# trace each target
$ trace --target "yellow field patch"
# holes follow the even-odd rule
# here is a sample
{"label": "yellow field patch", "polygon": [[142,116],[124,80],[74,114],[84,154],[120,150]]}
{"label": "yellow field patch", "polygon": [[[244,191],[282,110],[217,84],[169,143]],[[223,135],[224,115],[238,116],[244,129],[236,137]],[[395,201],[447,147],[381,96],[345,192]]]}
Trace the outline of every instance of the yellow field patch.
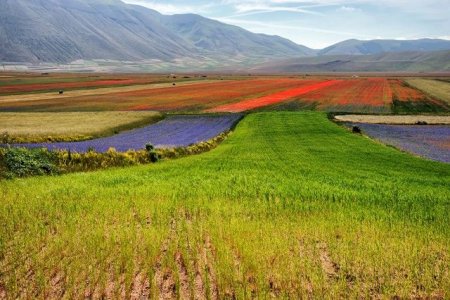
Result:
{"label": "yellow field patch", "polygon": [[[39,93],[15,95],[0,96],[0,103],[19,102],[31,101],[48,100],[66,98],[86,96],[106,95],[111,93],[132,92],[136,91],[154,89],[165,88],[169,88],[174,85],[171,83],[159,83],[157,84],[149,84],[128,86],[114,87],[92,89],[78,90],[67,91],[62,94],[61,95],[55,92],[49,93]],[[175,86],[185,86],[197,84],[211,83],[221,81],[219,80],[197,80],[195,81],[191,81],[177,82]]]}
{"label": "yellow field patch", "polygon": [[141,112],[80,112],[36,113],[0,113],[0,134],[16,142],[39,142],[51,140],[57,140],[68,141],[85,139],[113,134],[119,131],[152,123],[162,119],[162,115],[157,112],[143,111]]}
{"label": "yellow field patch", "polygon": [[362,123],[379,124],[415,124],[419,122],[425,122],[430,125],[435,124],[450,124],[450,116],[440,116],[418,115],[357,115],[342,115],[338,116],[334,116],[336,120],[346,122]]}
{"label": "yellow field patch", "polygon": [[405,81],[410,85],[438,99],[450,104],[450,83],[442,81],[429,79],[409,79]]}

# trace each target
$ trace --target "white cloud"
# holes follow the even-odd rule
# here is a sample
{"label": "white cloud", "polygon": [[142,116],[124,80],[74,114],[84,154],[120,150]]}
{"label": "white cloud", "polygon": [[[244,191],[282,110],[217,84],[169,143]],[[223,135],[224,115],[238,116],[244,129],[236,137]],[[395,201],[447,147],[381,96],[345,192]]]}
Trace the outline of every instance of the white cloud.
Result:
{"label": "white cloud", "polygon": [[256,27],[260,27],[263,31],[263,28],[273,28],[295,30],[299,31],[301,30],[314,32],[321,33],[325,33],[339,35],[344,36],[357,37],[363,39],[371,39],[375,37],[360,34],[353,32],[340,31],[324,29],[315,27],[309,27],[290,25],[278,24],[255,21],[239,20],[231,18],[214,18],[220,22],[227,23],[237,25],[252,25]]}
{"label": "white cloud", "polygon": [[211,5],[204,5],[198,6],[173,4],[167,3],[160,3],[156,1],[142,0],[121,0],[124,2],[129,4],[133,4],[143,6],[157,11],[163,14],[171,15],[174,14],[183,14],[188,13],[203,14],[207,12],[207,8]]}
{"label": "white cloud", "polygon": [[145,6],[166,14],[195,13],[227,23],[239,26],[254,32],[280,35],[299,43],[318,48],[346,39],[353,38],[366,40],[379,38],[384,39],[429,37],[449,39],[450,11],[449,0],[303,0],[218,0],[214,1],[202,0],[121,0],[125,2]]}
{"label": "white cloud", "polygon": [[238,15],[240,16],[256,14],[264,13],[277,12],[290,12],[307,14],[316,15],[324,15],[320,13],[310,10],[304,9],[300,7],[291,7],[277,6],[273,6],[261,4],[256,5],[248,4],[238,4],[234,6],[234,7]]}
{"label": "white cloud", "polygon": [[354,12],[358,10],[357,8],[350,6],[341,6],[339,9],[339,10],[347,12]]}
{"label": "white cloud", "polygon": [[265,5],[270,6],[279,5],[283,6],[288,5],[295,5],[302,9],[321,6],[330,6],[351,7],[355,8],[360,5],[370,5],[378,7],[385,7],[386,9],[393,8],[410,13],[426,15],[430,18],[434,18],[438,19],[447,18],[450,13],[450,6],[448,0],[426,0],[428,1],[420,0],[222,0],[221,3],[238,6],[239,5]]}

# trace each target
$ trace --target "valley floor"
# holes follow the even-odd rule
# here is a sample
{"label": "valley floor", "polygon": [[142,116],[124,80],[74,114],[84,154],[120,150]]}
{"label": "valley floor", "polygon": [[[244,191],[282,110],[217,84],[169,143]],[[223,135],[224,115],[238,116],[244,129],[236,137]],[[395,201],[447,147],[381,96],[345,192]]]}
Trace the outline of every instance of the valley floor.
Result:
{"label": "valley floor", "polygon": [[328,120],[324,113],[301,113],[276,112],[249,114],[225,142],[210,153],[149,165],[90,173],[79,173],[56,177],[40,177],[0,181],[0,298],[142,298],[245,298],[392,298],[434,297],[443,299],[449,296],[450,210],[450,165],[420,159],[352,133]]}

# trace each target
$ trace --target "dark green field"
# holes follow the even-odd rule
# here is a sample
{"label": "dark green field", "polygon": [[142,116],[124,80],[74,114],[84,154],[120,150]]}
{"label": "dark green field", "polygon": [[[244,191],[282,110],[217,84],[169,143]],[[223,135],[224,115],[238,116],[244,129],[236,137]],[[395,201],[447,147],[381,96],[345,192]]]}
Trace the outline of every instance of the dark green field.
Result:
{"label": "dark green field", "polygon": [[83,298],[172,298],[178,295],[182,298],[281,298],[382,298],[447,297],[450,289],[449,263],[450,243],[450,165],[417,158],[350,132],[329,121],[323,113],[279,113],[249,114],[222,145],[208,153],[151,165],[53,177],[39,177],[1,182],[0,219],[0,298]]}

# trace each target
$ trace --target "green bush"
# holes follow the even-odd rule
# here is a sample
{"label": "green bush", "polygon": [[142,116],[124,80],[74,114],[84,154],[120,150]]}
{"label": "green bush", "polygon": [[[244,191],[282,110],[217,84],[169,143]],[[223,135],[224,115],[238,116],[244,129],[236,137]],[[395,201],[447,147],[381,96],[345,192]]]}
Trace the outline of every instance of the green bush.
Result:
{"label": "green bush", "polygon": [[162,159],[172,159],[189,155],[198,154],[208,151],[214,148],[227,137],[228,132],[225,132],[211,140],[194,145],[170,149],[155,149],[153,145],[147,144],[145,149],[136,151],[132,150],[125,152],[119,152],[112,148],[104,153],[95,152],[94,148],[85,153],[80,153],[62,150],[52,152],[45,149],[5,148],[0,148],[0,177],[6,178],[21,177],[39,175],[91,171],[113,167],[122,167],[142,164],[155,163]]}
{"label": "green bush", "polygon": [[155,148],[152,144],[149,143],[145,145],[145,147],[148,153],[150,161],[153,163],[155,163],[159,161],[160,157]]}
{"label": "green bush", "polygon": [[56,164],[56,154],[45,149],[36,149],[14,148],[7,148],[9,149],[4,149],[0,152],[3,176],[8,178],[17,177],[21,177],[41,175],[50,175],[59,173],[59,170]]}

